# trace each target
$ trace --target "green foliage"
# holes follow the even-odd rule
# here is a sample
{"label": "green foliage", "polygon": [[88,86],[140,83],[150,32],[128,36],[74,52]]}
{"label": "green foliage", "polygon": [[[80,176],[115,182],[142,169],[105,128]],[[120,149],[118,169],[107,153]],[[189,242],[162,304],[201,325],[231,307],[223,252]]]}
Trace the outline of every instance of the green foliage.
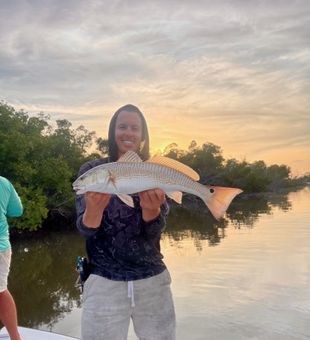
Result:
{"label": "green foliage", "polygon": [[[222,171],[223,167],[224,157],[223,159],[221,148],[211,143],[206,143],[199,147],[192,141],[189,148],[189,152],[180,157],[180,161],[188,165],[194,169],[200,174],[201,180],[203,182],[207,181],[210,178],[216,176]],[[208,169],[208,172],[205,170]]]}
{"label": "green foliage", "polygon": [[179,160],[186,152],[183,150],[178,149],[178,145],[175,143],[171,143],[165,147],[164,152],[163,151],[164,156],[174,159]]}
{"label": "green foliage", "polygon": [[71,184],[75,177],[81,164],[85,161],[87,154],[86,150],[91,144],[94,137],[94,132],[88,132],[83,126],[73,129],[71,123],[65,119],[56,121],[57,126],[54,130],[48,121],[49,117],[42,114],[31,117],[23,111],[18,111],[4,103],[0,103],[0,174],[13,182],[22,198],[25,212],[22,218],[15,220],[10,224],[17,228],[34,230],[40,227],[47,215],[48,209],[52,209],[64,202],[74,202],[74,195]]}
{"label": "green foliage", "polygon": [[42,221],[47,217],[48,209],[46,208],[47,198],[46,196],[40,188],[28,187],[21,187],[18,183],[14,185],[22,200],[24,208],[24,212],[21,218],[17,219],[10,219],[10,226],[18,229],[25,230],[35,230],[41,225]]}
{"label": "green foliage", "polygon": [[[222,153],[220,147],[215,145],[211,143],[206,143],[202,145],[202,147],[197,146],[197,142],[193,140],[189,146],[188,151],[178,149],[178,145],[175,143],[168,145],[164,150],[164,156],[175,159],[189,166],[195,170],[199,173],[202,181],[204,181],[222,171],[224,158],[222,157]],[[205,171],[208,169],[208,172]]]}
{"label": "green foliage", "polygon": [[274,165],[268,166],[261,160],[253,163],[249,163],[245,160],[241,161],[234,159],[225,160],[222,154],[221,148],[211,143],[204,143],[200,148],[194,140],[190,144],[187,151],[179,150],[177,144],[173,143],[167,146],[164,151],[164,155],[178,160],[196,170],[199,174],[201,178],[201,182],[216,185],[222,185],[241,188],[244,192],[253,193],[275,190],[299,182],[291,177],[290,168],[285,165]]}
{"label": "green foliage", "polygon": [[[65,205],[73,210],[74,195],[71,185],[77,174],[81,164],[88,160],[108,156],[108,139],[96,138],[94,132],[90,132],[83,126],[73,129],[71,123],[65,119],[57,120],[55,129],[49,124],[49,116],[40,113],[31,117],[24,111],[17,111],[12,107],[0,101],[0,174],[12,181],[21,197],[24,205],[24,214],[22,218],[12,220],[11,225],[19,229],[25,229],[34,230],[40,227],[47,215],[49,210],[54,210]],[[309,183],[310,178],[309,174],[301,178],[291,178],[290,168],[284,165],[274,165],[268,166],[262,161],[250,163],[233,159],[225,160],[220,147],[208,142],[199,147],[194,139],[186,150],[179,149],[176,143],[169,144],[164,151],[164,155],[188,165],[198,172],[202,183],[238,187],[249,193],[273,190],[284,186],[297,185]],[[88,149],[95,139],[98,152],[87,153]]]}
{"label": "green foliage", "polygon": [[226,182],[229,186],[234,186],[242,188],[245,192],[260,192],[266,190],[271,181],[268,177],[267,171],[267,167],[263,161],[258,161],[250,164],[245,161],[239,162],[234,159],[229,159],[226,163],[223,174]]}
{"label": "green foliage", "polygon": [[108,154],[108,139],[104,139],[100,137],[96,140],[97,148],[100,152],[103,157],[107,156]]}

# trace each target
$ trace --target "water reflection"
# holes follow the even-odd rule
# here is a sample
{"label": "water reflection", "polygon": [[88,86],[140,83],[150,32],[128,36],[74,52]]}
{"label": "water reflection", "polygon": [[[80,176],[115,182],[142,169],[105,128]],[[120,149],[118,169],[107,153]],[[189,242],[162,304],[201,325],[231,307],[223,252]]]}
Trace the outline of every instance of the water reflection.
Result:
{"label": "water reflection", "polygon": [[284,211],[288,211],[293,207],[288,197],[288,193],[280,194],[264,194],[252,196],[242,195],[233,201],[226,214],[226,218],[216,221],[205,206],[200,200],[185,201],[183,207],[173,204],[169,215],[167,233],[175,240],[181,240],[189,236],[194,238],[205,239],[209,240],[209,245],[215,245],[219,243],[221,239],[225,237],[225,229],[230,222],[236,227],[244,227],[253,228],[261,215],[266,214],[271,214],[274,208],[278,208]]}
{"label": "water reflection", "polygon": [[[13,242],[13,249],[12,268],[9,280],[9,286],[15,298],[18,308],[20,325],[30,327],[50,329],[63,318],[65,314],[80,306],[80,296],[74,285],[77,275],[74,268],[76,255],[85,254],[83,238],[75,232],[59,232],[24,240],[18,239]],[[169,216],[167,230],[163,238],[173,241],[173,247],[188,239],[193,240],[196,251],[201,252],[205,246],[217,246],[226,236],[226,228],[231,223],[237,228],[253,228],[260,217],[265,214],[271,214],[275,208],[284,211],[288,211],[293,207],[287,194],[278,195],[238,198],[232,203],[225,219],[216,222],[201,201],[185,202],[186,208],[173,205]]]}
{"label": "water reflection", "polygon": [[178,206],[172,206],[168,219],[167,234],[171,237],[176,241],[182,240],[189,237],[196,239],[201,239],[208,240],[210,245],[214,245],[220,242],[220,240],[223,236],[224,232],[224,228],[228,225],[228,221],[223,219],[221,221],[217,221],[207,212],[205,206],[204,209],[200,214],[196,207],[189,207],[185,208]]}
{"label": "water reflection", "polygon": [[240,228],[241,226],[245,227],[252,228],[258,220],[260,216],[265,214],[270,215],[274,208],[278,208],[284,211],[288,211],[292,209],[292,205],[288,197],[288,193],[283,194],[270,194],[258,195],[255,197],[248,197],[244,196],[234,202],[234,208],[227,211],[227,216],[234,226]]}
{"label": "water reflection", "polygon": [[9,279],[9,285],[18,306],[20,325],[39,328],[42,324],[50,328],[61,318],[64,313],[70,311],[75,306],[80,304],[79,292],[74,288],[74,284],[77,274],[74,269],[76,255],[84,253],[84,245],[82,239],[75,234],[62,234],[52,234],[39,239],[34,239],[22,241],[16,241],[13,245],[12,269]]}

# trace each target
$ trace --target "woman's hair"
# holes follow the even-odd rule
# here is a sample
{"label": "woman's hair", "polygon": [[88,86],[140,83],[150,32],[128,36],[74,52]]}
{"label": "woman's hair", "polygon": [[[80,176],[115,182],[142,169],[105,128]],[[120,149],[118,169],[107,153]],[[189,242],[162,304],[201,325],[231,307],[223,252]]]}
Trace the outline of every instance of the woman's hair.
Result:
{"label": "woman's hair", "polygon": [[108,146],[109,160],[113,162],[117,161],[118,157],[118,148],[115,141],[115,137],[116,121],[118,116],[120,112],[124,111],[131,112],[136,112],[141,119],[142,125],[142,148],[137,152],[143,161],[149,159],[149,136],[146,121],[142,112],[135,106],[131,104],[126,104],[128,105],[123,106],[116,111],[112,117],[110,122],[108,136]]}

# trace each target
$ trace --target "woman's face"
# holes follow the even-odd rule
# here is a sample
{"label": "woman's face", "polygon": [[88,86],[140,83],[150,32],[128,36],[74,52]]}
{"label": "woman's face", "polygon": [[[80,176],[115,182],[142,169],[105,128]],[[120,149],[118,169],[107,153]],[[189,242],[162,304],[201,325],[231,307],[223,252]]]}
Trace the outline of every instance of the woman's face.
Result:
{"label": "woman's face", "polygon": [[142,141],[142,122],[140,116],[135,112],[121,111],[118,115],[116,120],[115,135],[115,140],[118,150],[118,158],[124,154],[128,151],[133,151],[138,152],[140,148],[140,145]]}

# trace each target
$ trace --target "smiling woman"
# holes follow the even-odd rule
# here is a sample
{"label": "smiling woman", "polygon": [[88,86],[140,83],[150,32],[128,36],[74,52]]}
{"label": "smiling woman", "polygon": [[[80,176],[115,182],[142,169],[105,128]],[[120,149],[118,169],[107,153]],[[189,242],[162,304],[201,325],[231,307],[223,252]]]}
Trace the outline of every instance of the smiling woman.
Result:
{"label": "smiling woman", "polygon": [[126,111],[122,111],[118,116],[116,122],[115,137],[115,141],[117,145],[118,149],[118,157],[120,157],[128,151],[133,150],[131,151],[140,150],[140,146],[142,139],[142,123],[139,115],[135,112]]}
{"label": "smiling woman", "polygon": [[[170,286],[171,280],[160,250],[160,243],[161,235],[166,225],[166,220],[169,209],[165,199],[165,193],[157,187],[130,196],[133,203],[131,208],[115,195],[111,195],[109,191],[99,192],[88,191],[77,195],[76,205],[77,211],[77,226],[82,235],[85,236],[90,267],[89,276],[86,280],[83,293],[82,332],[82,340],[118,340],[127,338],[129,324],[131,319],[136,333],[140,339],[152,339],[175,340],[175,313]],[[87,162],[80,168],[79,176],[83,175],[88,171],[101,164],[115,162],[129,151],[139,154],[141,160],[149,159],[149,140],[147,126],[143,115],[139,109],[132,105],[125,105],[115,112],[111,120],[109,128],[109,158]]]}
{"label": "smiling woman", "polygon": [[144,116],[136,106],[129,104],[122,107],[116,111],[111,120],[109,128],[108,145],[109,143],[109,160],[113,162],[118,160],[117,159],[127,151],[134,151],[138,153],[142,160],[147,160],[149,157],[149,137],[147,125]]}

